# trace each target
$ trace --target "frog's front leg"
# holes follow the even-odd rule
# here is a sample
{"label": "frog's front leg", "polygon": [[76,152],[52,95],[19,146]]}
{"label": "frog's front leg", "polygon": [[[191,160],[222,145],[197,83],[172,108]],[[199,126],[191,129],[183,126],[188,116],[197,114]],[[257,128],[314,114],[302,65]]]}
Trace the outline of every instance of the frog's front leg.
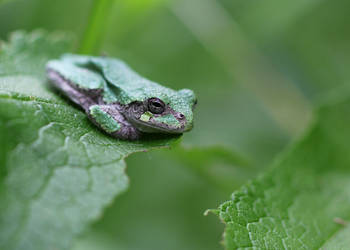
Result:
{"label": "frog's front leg", "polygon": [[88,116],[92,122],[102,129],[102,130],[116,138],[131,140],[136,140],[140,138],[141,134],[136,128],[129,123],[119,111],[121,107],[117,104],[111,104],[107,105],[91,105],[87,111]]}

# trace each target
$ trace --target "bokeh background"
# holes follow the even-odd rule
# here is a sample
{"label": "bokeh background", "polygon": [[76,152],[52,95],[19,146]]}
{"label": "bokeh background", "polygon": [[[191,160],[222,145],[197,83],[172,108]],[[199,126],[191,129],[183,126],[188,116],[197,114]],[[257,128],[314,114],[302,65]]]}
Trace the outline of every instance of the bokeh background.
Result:
{"label": "bokeh background", "polygon": [[[31,30],[41,28],[51,31],[67,31],[75,37],[76,52],[93,50],[96,55],[109,55],[123,59],[142,75],[173,88],[192,88],[197,95],[199,102],[196,109],[194,130],[183,136],[182,143],[186,149],[176,148],[136,154],[127,159],[130,187],[128,191],[117,198],[90,230],[75,242],[74,249],[222,249],[220,242],[224,227],[216,217],[203,215],[206,209],[214,208],[227,199],[238,186],[262,172],[279,152],[300,135],[312,120],[312,109],[335,90],[344,87],[349,83],[350,47],[350,2],[345,0],[296,0],[292,1],[270,0],[64,0],[58,1],[36,0],[8,0],[0,6],[0,39],[5,40],[12,31],[20,29]],[[92,45],[84,43],[87,32],[93,33],[96,41]],[[106,7],[96,10],[100,6],[103,1]],[[238,163],[232,167],[232,157]],[[95,23],[97,15],[100,23]]]}

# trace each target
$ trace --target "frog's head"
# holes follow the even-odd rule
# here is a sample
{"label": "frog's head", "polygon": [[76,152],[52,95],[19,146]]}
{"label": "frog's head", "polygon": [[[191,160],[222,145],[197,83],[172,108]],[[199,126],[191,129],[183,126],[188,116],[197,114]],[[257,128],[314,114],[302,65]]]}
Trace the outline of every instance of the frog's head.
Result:
{"label": "frog's head", "polygon": [[184,89],[177,91],[173,91],[165,93],[159,92],[150,93],[143,101],[135,101],[126,106],[126,109],[124,113],[127,119],[138,129],[143,132],[150,133],[182,133],[191,130],[193,126],[193,110],[197,101],[193,91],[188,89]]}

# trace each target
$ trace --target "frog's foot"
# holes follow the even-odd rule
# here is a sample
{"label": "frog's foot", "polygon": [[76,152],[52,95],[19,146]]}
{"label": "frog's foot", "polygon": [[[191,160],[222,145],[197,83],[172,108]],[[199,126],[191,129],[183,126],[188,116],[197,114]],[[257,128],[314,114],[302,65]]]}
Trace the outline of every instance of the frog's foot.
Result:
{"label": "frog's foot", "polygon": [[116,138],[127,140],[136,140],[140,138],[141,134],[137,129],[130,124],[118,110],[115,105],[91,105],[86,111],[91,121],[95,124],[101,129],[112,136]]}
{"label": "frog's foot", "polygon": [[141,133],[135,128],[131,126],[125,126],[125,125],[121,127],[121,129],[111,134],[112,136],[120,139],[129,140],[136,140],[140,139],[141,135]]}

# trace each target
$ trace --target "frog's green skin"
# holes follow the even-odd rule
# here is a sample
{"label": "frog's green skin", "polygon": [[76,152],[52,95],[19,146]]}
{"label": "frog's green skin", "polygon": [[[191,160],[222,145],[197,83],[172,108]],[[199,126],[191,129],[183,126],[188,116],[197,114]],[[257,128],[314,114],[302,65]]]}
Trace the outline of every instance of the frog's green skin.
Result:
{"label": "frog's green skin", "polygon": [[47,75],[51,82],[74,102],[81,106],[85,111],[90,119],[99,127],[107,133],[118,138],[132,140],[139,139],[143,133],[182,133],[191,130],[193,123],[193,109],[196,103],[194,92],[188,89],[184,89],[177,91],[164,87],[156,83],[143,78],[131,69],[123,62],[117,59],[105,57],[98,57],[79,55],[65,54],[58,60],[52,60],[47,63]]}

